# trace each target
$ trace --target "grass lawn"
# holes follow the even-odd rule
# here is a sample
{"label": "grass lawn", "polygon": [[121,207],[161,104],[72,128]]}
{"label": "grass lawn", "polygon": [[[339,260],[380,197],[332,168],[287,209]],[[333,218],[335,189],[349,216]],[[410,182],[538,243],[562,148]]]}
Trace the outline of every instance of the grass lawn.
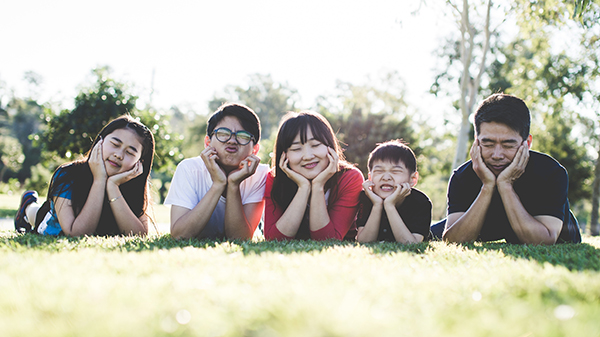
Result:
{"label": "grass lawn", "polygon": [[123,237],[48,238],[30,234],[17,236],[13,231],[1,230],[0,239],[0,336],[368,336],[600,336],[600,238],[586,236],[583,243],[543,247],[497,243],[459,245],[434,242],[412,245],[323,242],[253,242],[175,241],[167,234],[151,234],[147,238]]}

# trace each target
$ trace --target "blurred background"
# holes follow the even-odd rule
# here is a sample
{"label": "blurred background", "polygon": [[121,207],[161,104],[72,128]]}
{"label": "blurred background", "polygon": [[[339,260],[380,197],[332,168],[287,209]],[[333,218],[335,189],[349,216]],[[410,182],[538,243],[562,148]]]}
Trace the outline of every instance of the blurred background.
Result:
{"label": "blurred background", "polygon": [[87,152],[96,133],[111,119],[128,112],[154,130],[158,148],[152,175],[154,195],[159,222],[168,222],[168,211],[162,206],[174,169],[183,158],[197,156],[203,148],[207,116],[223,102],[240,102],[256,110],[263,128],[260,157],[268,164],[279,120],[286,111],[309,109],[325,114],[344,144],[346,157],[365,173],[368,154],[377,143],[401,137],[418,154],[419,188],[434,201],[434,221],[445,217],[447,182],[453,170],[466,160],[473,137],[472,114],[481,100],[495,92],[510,93],[525,99],[532,113],[533,150],[550,154],[569,170],[569,196],[574,212],[586,232],[598,235],[598,192],[600,188],[599,81],[600,2],[596,0],[432,1],[271,1],[106,1],[100,2],[26,0],[0,3],[2,51],[0,57],[0,217],[13,218],[22,190],[34,189],[44,196],[51,174],[57,166]]}

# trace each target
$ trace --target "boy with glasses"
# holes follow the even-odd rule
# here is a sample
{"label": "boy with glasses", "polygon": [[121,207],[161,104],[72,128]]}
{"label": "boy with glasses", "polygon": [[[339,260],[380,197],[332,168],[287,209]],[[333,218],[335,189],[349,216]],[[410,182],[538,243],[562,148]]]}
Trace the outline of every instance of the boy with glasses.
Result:
{"label": "boy with glasses", "polygon": [[171,206],[171,235],[177,238],[251,239],[260,221],[264,207],[263,197],[268,166],[260,163],[260,158],[256,155],[259,151],[260,123],[256,114],[248,107],[238,104],[224,104],[209,118],[205,140],[205,147],[200,156],[183,160],[176,169],[165,203]]}

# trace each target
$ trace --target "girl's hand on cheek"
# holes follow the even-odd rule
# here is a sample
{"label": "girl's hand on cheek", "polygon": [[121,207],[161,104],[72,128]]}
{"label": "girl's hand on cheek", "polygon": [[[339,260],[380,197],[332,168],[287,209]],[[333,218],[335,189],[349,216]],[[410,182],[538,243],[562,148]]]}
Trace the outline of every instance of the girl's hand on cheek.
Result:
{"label": "girl's hand on cheek", "polygon": [[143,167],[142,163],[139,161],[135,163],[132,169],[112,176],[108,178],[108,181],[115,184],[115,185],[119,186],[137,177],[143,173]]}
{"label": "girl's hand on cheek", "polygon": [[101,138],[92,149],[88,159],[88,163],[94,179],[107,179],[107,174],[103,156],[102,147],[103,141],[105,140]]}

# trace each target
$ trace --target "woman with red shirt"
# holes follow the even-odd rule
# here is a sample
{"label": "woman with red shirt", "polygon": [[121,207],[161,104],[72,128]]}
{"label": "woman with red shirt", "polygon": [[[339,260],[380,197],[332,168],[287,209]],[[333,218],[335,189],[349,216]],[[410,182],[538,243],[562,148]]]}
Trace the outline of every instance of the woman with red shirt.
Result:
{"label": "woman with red shirt", "polygon": [[267,177],[265,193],[265,214],[264,233],[266,240],[311,239],[315,240],[338,239],[347,239],[354,240],[356,233],[355,220],[358,207],[359,195],[362,189],[363,177],[362,173],[352,165],[344,160],[339,143],[328,121],[320,114],[310,111],[302,111],[298,113],[290,112],[284,116],[276,138],[271,172]]}

